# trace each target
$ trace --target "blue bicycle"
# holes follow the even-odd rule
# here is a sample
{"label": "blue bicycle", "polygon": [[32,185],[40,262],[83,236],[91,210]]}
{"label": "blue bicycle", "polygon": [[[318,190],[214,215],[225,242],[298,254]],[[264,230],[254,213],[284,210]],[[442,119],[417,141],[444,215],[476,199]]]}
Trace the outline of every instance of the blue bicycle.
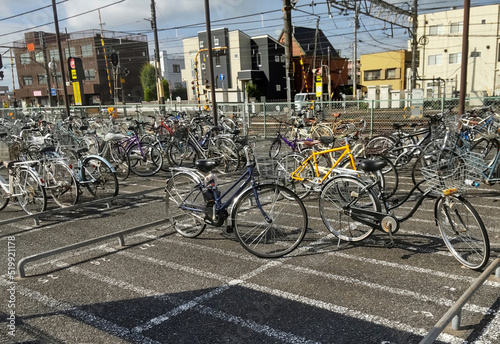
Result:
{"label": "blue bicycle", "polygon": [[247,161],[246,172],[223,193],[217,185],[217,176],[211,172],[218,164],[217,160],[204,159],[195,161],[196,169],[182,168],[175,168],[172,178],[168,180],[166,188],[166,213],[172,226],[183,236],[193,238],[199,236],[204,230],[207,224],[220,227],[226,222],[229,231],[234,231],[236,237],[245,249],[256,256],[264,258],[273,258],[280,257],[294,250],[301,242],[305,235],[308,222],[307,212],[304,205],[297,195],[287,188],[273,183],[259,183],[256,176],[256,165],[254,156],[250,152],[250,148],[246,145],[245,150]]}

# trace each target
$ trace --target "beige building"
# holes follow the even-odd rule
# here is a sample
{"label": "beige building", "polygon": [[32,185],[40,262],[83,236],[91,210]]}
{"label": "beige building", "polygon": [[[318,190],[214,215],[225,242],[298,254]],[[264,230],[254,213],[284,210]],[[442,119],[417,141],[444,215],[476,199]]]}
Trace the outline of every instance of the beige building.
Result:
{"label": "beige building", "polygon": [[[424,97],[443,97],[443,91],[446,97],[456,96],[459,92],[462,54],[463,19],[463,9],[456,9],[447,11],[423,14],[418,16],[419,61],[417,87],[424,89]],[[468,66],[467,79],[467,97],[476,97],[500,95],[500,56],[499,52],[500,48],[500,4],[483,6],[471,7],[470,12]]]}

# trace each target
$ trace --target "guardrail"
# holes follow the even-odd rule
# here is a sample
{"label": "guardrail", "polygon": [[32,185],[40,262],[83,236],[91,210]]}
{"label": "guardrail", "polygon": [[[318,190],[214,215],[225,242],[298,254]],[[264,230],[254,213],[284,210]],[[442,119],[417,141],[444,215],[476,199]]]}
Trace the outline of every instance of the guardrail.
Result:
{"label": "guardrail", "polygon": [[500,278],[500,258],[497,258],[478,278],[457,301],[442,317],[430,331],[422,340],[419,344],[429,344],[433,343],[451,321],[453,330],[460,330],[460,325],[461,311],[463,307],[474,294],[484,283],[494,271],[497,278]]}
{"label": "guardrail", "polygon": [[[23,258],[17,263],[17,279],[21,279],[26,277],[24,267],[27,263],[54,255],[100,242],[114,238],[118,238],[120,246],[125,246],[125,241],[124,236],[149,227],[162,224],[168,221],[168,219],[163,219],[158,221],[153,222],[102,236],[59,248]],[[102,203],[106,203],[109,209],[111,202],[120,199],[136,197],[165,189],[164,186],[156,188],[128,194],[120,195],[113,197],[95,200],[68,207],[49,210],[38,214],[28,215],[0,221],[0,228],[4,225],[31,219],[34,219],[37,226],[40,222],[40,218],[48,215],[64,213],[76,209]]]}

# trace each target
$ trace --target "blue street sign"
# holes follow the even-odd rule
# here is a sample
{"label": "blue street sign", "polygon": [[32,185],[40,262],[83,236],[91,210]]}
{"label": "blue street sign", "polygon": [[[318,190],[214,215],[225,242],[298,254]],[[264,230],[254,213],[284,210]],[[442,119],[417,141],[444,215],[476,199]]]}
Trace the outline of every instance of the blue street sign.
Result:
{"label": "blue street sign", "polygon": [[57,94],[56,93],[56,89],[55,88],[51,88],[51,94],[52,96],[56,96]]}
{"label": "blue street sign", "polygon": [[219,79],[223,81],[224,79],[225,81],[225,75],[224,74],[220,74],[219,77]]}

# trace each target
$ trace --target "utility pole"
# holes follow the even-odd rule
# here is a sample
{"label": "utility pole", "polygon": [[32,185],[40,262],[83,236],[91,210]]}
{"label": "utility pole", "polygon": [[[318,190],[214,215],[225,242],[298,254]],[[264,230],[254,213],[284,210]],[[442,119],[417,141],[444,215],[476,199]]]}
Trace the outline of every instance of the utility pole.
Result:
{"label": "utility pole", "polygon": [[357,32],[359,25],[359,8],[357,0],[355,4],[354,26],[354,37],[353,58],[353,69],[352,67],[353,73],[353,98],[356,99],[357,97],[357,69],[358,71],[357,64]]}
{"label": "utility pole", "polygon": [[212,103],[212,107],[213,121],[215,126],[219,125],[218,124],[218,119],[216,98],[216,94],[215,87],[216,89],[214,74],[213,58],[212,43],[211,27],[210,20],[210,15],[209,0],[205,0],[204,4],[205,4],[206,29],[207,33],[208,62],[209,66],[209,79],[211,91]]}
{"label": "utility pole", "polygon": [[156,17],[155,4],[154,0],[151,0],[151,17],[152,15],[151,23],[154,34],[155,48],[155,67],[157,79],[157,94],[160,107],[160,112],[163,113],[165,112],[165,106],[164,108],[165,101],[162,77],[160,62],[159,45],[157,28]]}
{"label": "utility pole", "polygon": [[412,90],[416,88],[417,74],[417,65],[416,65],[418,49],[417,33],[418,27],[418,17],[417,4],[418,0],[414,0],[413,3],[412,27],[412,55],[411,68],[412,72],[411,89]]}
{"label": "utility pole", "polygon": [[[61,69],[63,88],[66,112],[66,117],[69,117],[70,115],[69,99],[67,90],[66,85],[66,79],[64,57],[61,44],[58,19],[56,4],[55,0],[52,0],[53,13],[54,17],[56,38],[57,42]],[[64,119],[65,119],[63,114]]]}
{"label": "utility pole", "polygon": [[330,54],[330,48],[328,45],[328,97],[328,101],[329,101],[333,100],[331,98],[332,89],[331,91],[331,71]]}
{"label": "utility pole", "polygon": [[292,60],[292,35],[291,12],[292,7],[291,4],[291,0],[283,0],[284,22],[284,31],[285,53],[285,62],[286,82],[287,98],[287,102],[291,107],[291,80],[293,79]]}
{"label": "utility pole", "polygon": [[462,51],[461,69],[460,84],[459,103],[459,107],[457,115],[457,123],[460,123],[459,119],[461,115],[465,114],[465,101],[467,90],[467,67],[468,59],[469,41],[468,43],[469,35],[469,28],[470,6],[470,0],[464,0],[463,30]]}
{"label": "utility pole", "polygon": [[46,74],[47,81],[48,93],[49,107],[53,107],[53,102],[51,90],[51,76],[49,72],[49,68],[47,60],[47,55],[46,44],[44,36],[44,32],[39,32],[39,40],[41,44],[42,49],[42,53],[44,61],[44,70]]}

